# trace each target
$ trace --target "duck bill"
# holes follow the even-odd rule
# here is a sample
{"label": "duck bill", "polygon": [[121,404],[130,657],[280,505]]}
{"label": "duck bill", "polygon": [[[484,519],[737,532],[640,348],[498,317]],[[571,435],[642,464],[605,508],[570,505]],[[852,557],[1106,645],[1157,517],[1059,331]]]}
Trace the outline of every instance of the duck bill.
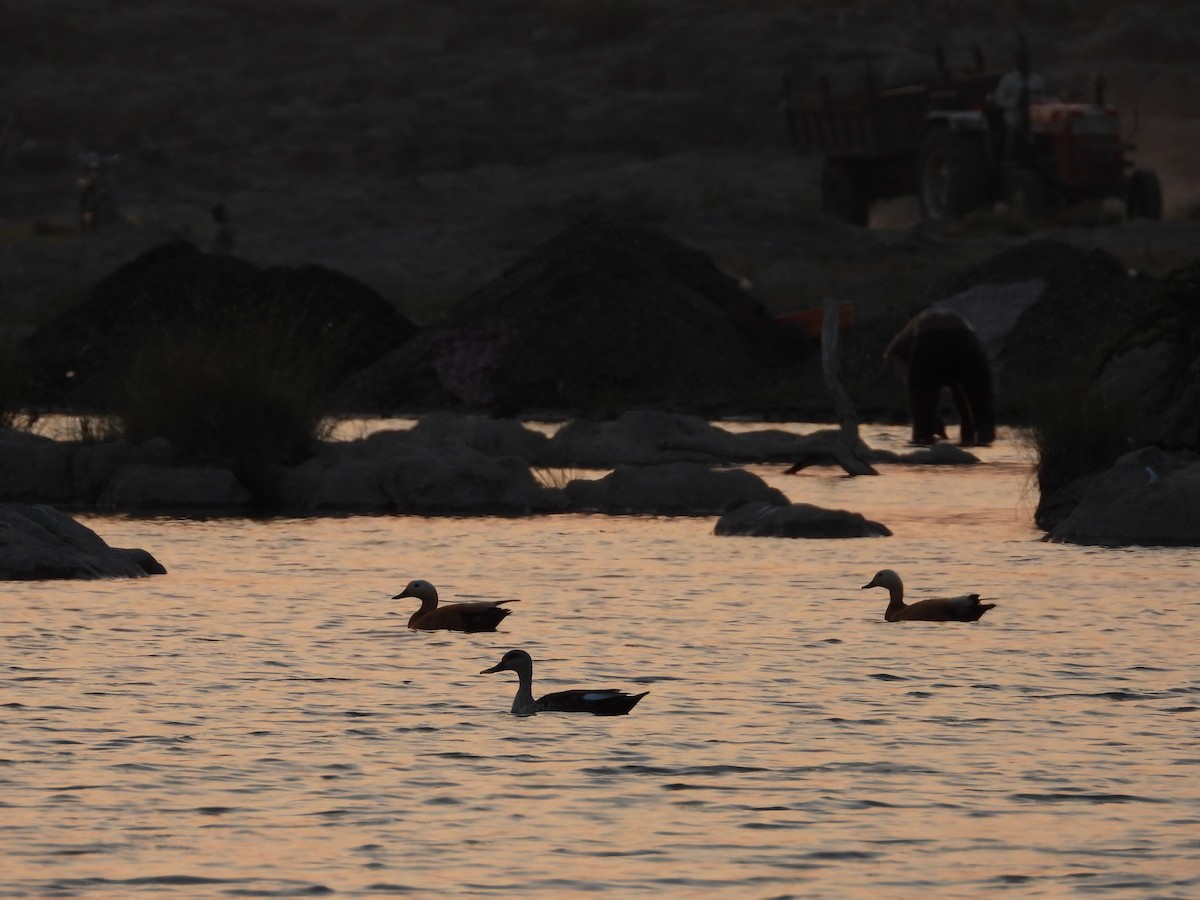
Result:
{"label": "duck bill", "polygon": [[492,667],[483,670],[478,674],[489,674],[498,672],[503,670],[502,664],[499,663]]}

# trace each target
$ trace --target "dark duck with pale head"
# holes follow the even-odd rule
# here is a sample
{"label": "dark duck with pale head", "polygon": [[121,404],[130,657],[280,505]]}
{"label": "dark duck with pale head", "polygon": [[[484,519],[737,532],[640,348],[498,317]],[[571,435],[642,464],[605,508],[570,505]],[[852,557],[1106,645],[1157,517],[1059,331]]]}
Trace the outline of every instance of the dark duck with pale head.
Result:
{"label": "dark duck with pale head", "polygon": [[518,674],[519,685],[511,710],[513,715],[528,716],[541,712],[576,712],[607,716],[626,715],[648,692],[632,695],[617,689],[577,689],[554,692],[535,699],[532,692],[532,678],[533,660],[525,650],[509,650],[495,666],[482,670],[480,674],[487,674],[505,671],[512,671]]}
{"label": "dark duck with pale head", "polygon": [[469,601],[439,606],[437,589],[428,581],[418,579],[409,582],[402,592],[391,599],[411,597],[421,600],[421,607],[409,618],[408,627],[417,630],[447,630],[467,632],[484,632],[495,631],[500,622],[512,612],[508,609],[502,608],[501,604],[519,602],[515,599],[494,601]]}
{"label": "dark duck with pale head", "polygon": [[979,594],[965,594],[960,596],[931,598],[907,605],[904,601],[904,587],[901,578],[894,570],[885,569],[877,572],[871,581],[861,588],[885,587],[889,590],[890,600],[884,616],[887,622],[904,621],[933,621],[942,622],[951,621],[970,622],[978,620],[984,613],[994,607],[995,603],[981,603]]}

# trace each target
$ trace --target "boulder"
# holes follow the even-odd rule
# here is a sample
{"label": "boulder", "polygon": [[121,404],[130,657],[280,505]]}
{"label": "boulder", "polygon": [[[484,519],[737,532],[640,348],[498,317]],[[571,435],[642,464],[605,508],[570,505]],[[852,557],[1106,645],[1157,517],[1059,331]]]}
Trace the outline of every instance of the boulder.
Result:
{"label": "boulder", "polygon": [[76,502],[84,504],[95,504],[115,474],[124,466],[138,464],[169,466],[175,463],[175,452],[170,442],[162,438],[156,438],[137,444],[131,444],[121,441],[74,444],[71,459],[71,472],[72,494]]}
{"label": "boulder", "polygon": [[1068,515],[1056,524],[1047,536],[1050,541],[1088,545],[1119,546],[1200,546],[1200,456],[1191,451],[1169,453],[1156,447],[1148,447],[1125,454],[1107,471],[1089,479],[1080,499]]}
{"label": "boulder", "polygon": [[591,468],[607,468],[619,465],[638,466],[684,461],[709,462],[722,455],[720,448],[729,446],[730,435],[699,416],[648,410],[634,410],[607,421],[578,418],[567,423],[552,437],[547,453],[547,464]]}
{"label": "boulder", "polygon": [[858,513],[826,509],[809,504],[797,503],[779,506],[761,502],[752,502],[723,515],[714,526],[714,534],[724,536],[780,537],[789,538],[850,538],[889,536],[893,533],[883,524],[869,520]]}
{"label": "boulder", "polygon": [[803,461],[803,465],[837,465],[856,470],[854,474],[870,474],[870,468],[864,460],[875,454],[860,440],[851,453],[840,430],[824,430],[805,435],[774,429],[730,432],[697,415],[645,410],[625,412],[613,420],[575,419],[563,426],[550,441],[545,460],[547,465],[608,468],[618,465],[648,465],[684,461],[714,463],[758,463]]}
{"label": "boulder", "polygon": [[0,543],[0,578],[7,580],[130,578],[165,573],[166,569],[145,550],[112,548],[92,530],[50,506],[3,502],[0,506],[0,528],[4,536]]}
{"label": "boulder", "polygon": [[461,449],[457,452],[416,449],[393,459],[384,477],[383,488],[395,511],[426,514],[496,514],[513,515],[563,510],[567,504],[560,490],[539,485],[525,461],[513,457],[493,458],[471,449]]}
{"label": "boulder", "polygon": [[484,407],[509,414],[523,410],[580,410],[605,414],[634,406],[686,411],[709,410],[774,391],[780,371],[812,350],[804,335],[776,324],[756,300],[705,256],[654,230],[596,214],[568,228],[526,255],[498,278],[478,289],[400,350],[349,380],[342,393],[341,406],[362,411],[467,407]]}
{"label": "boulder", "polygon": [[298,513],[337,512],[372,513],[393,511],[393,501],[383,486],[389,466],[385,461],[343,454],[335,456],[323,453],[281,473],[276,488],[278,505],[285,510]]}
{"label": "boulder", "polygon": [[572,480],[565,489],[572,510],[613,514],[669,515],[719,515],[750,502],[781,506],[787,504],[787,497],[755,475],[742,469],[719,469],[700,463],[676,462],[649,466],[620,466],[599,480]]}
{"label": "boulder", "polygon": [[1103,473],[1098,471],[1074,479],[1059,487],[1041,491],[1034,515],[1034,522],[1037,527],[1047,532],[1053,531],[1063,520],[1067,518],[1079,503],[1093,480],[1100,477]]}
{"label": "boulder", "polygon": [[871,458],[877,461],[904,464],[929,465],[971,465],[979,463],[979,458],[969,451],[955,444],[943,440],[931,445],[903,453],[881,450],[871,452]]}
{"label": "boulder", "polygon": [[247,508],[252,502],[251,494],[227,468],[200,466],[168,466],[138,463],[124,466],[116,471],[97,502],[98,509],[121,510],[235,511]]}
{"label": "boulder", "polygon": [[413,442],[431,448],[472,449],[491,457],[517,457],[536,464],[546,456],[551,439],[543,433],[529,429],[516,420],[476,415],[463,415],[445,412],[423,415],[409,433]]}
{"label": "boulder", "polygon": [[323,444],[316,457],[284,471],[278,479],[278,503],[285,509],[297,512],[339,511],[350,512],[394,512],[429,515],[440,514],[517,515],[563,511],[568,503],[561,490],[540,484],[525,460],[514,457],[493,457],[470,447],[438,443],[427,445],[413,439],[410,431],[380,432],[361,442]]}
{"label": "boulder", "polygon": [[72,446],[41,436],[10,428],[0,429],[0,498],[15,501],[69,503],[75,498],[71,474]]}

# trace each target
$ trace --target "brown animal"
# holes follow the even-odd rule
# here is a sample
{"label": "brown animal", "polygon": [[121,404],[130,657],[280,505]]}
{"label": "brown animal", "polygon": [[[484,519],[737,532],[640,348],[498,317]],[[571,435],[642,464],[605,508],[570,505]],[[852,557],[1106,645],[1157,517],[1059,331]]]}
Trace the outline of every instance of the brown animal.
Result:
{"label": "brown animal", "polygon": [[510,614],[511,610],[501,608],[501,604],[516,602],[518,600],[480,601],[469,601],[440,606],[436,588],[427,581],[418,579],[409,582],[403,591],[391,599],[413,597],[421,600],[421,607],[409,618],[408,627],[417,630],[447,630],[467,632],[480,632],[495,631],[500,622]]}
{"label": "brown animal", "polygon": [[878,571],[871,581],[862,588],[883,587],[889,589],[890,601],[884,617],[887,622],[904,621],[958,621],[965,622],[976,621],[988,610],[994,608],[994,603],[981,603],[979,594],[968,594],[952,597],[932,598],[919,601],[910,605],[903,603],[904,590],[901,578],[894,570],[887,569]]}

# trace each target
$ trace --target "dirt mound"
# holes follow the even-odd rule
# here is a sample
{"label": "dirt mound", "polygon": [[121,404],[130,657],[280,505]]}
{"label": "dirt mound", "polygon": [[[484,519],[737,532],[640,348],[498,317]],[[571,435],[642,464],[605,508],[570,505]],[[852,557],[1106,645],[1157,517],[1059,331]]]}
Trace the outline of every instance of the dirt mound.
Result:
{"label": "dirt mound", "polygon": [[711,410],[771,390],[779,371],[812,351],[806,337],[774,323],[755,300],[706,256],[650,229],[632,226],[606,216],[593,216],[563,231],[525,256],[499,277],[472,294],[412,342],[355,379],[346,390],[347,404],[364,411],[475,405],[509,413],[525,410],[567,410],[606,413],[640,406],[679,411]]}
{"label": "dirt mound", "polygon": [[161,340],[221,323],[236,324],[253,322],[311,352],[328,369],[331,386],[414,335],[418,329],[376,292],[342,273],[315,265],[263,268],[234,257],[203,253],[189,242],[177,241],[155,247],[98,281],[82,303],[43,325],[21,344],[20,355],[31,381],[31,403],[40,406],[109,408],[143,342]]}

